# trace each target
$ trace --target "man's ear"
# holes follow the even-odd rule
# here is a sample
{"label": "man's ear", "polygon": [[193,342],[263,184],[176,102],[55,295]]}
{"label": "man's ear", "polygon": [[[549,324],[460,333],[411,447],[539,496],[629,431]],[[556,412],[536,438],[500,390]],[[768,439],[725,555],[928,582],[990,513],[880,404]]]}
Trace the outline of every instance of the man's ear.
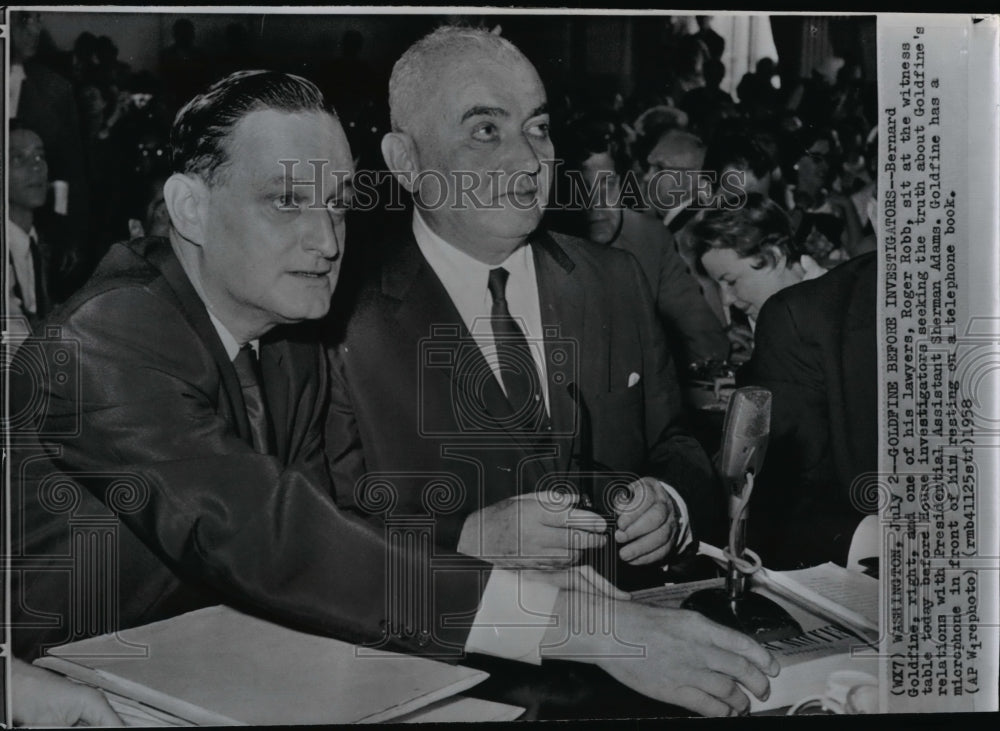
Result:
{"label": "man's ear", "polygon": [[393,173],[400,185],[412,194],[414,190],[414,184],[419,168],[415,145],[409,134],[401,132],[390,132],[384,136],[381,145],[382,154],[389,170]]}
{"label": "man's ear", "polygon": [[164,200],[172,225],[185,240],[200,246],[204,243],[205,217],[209,194],[207,185],[199,177],[174,172],[164,184]]}

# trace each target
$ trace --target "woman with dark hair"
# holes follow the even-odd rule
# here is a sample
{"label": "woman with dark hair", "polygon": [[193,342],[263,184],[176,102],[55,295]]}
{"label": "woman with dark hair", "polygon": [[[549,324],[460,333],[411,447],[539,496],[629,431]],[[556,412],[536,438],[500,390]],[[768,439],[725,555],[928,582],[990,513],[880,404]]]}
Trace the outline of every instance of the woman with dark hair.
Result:
{"label": "woman with dark hair", "polygon": [[753,326],[761,307],[770,296],[783,289],[804,280],[818,277],[827,271],[816,260],[797,245],[789,217],[778,205],[756,193],[751,193],[743,208],[710,210],[693,227],[691,241],[694,258],[705,274],[719,286],[722,302],[726,307],[734,306],[745,313]]}

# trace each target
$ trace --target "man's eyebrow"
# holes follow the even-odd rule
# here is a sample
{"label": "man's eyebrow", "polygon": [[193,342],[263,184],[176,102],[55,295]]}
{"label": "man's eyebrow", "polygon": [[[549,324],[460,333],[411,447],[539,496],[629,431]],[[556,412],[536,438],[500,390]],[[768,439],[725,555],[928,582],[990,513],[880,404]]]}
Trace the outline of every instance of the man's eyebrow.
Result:
{"label": "man's eyebrow", "polygon": [[506,117],[510,116],[508,111],[502,108],[478,105],[470,108],[461,116],[461,123],[472,117],[479,116]]}
{"label": "man's eyebrow", "polygon": [[[265,180],[265,185],[284,185],[288,183],[295,187],[300,187],[314,185],[316,181],[315,177],[301,178],[291,178],[287,175],[283,174],[279,174]],[[331,172],[327,174],[333,177],[336,182],[346,187],[353,187],[353,183],[355,172],[340,171],[338,172]]]}
{"label": "man's eyebrow", "polygon": [[547,103],[543,103],[543,104],[534,109],[529,116],[533,117],[543,115],[548,113]]}

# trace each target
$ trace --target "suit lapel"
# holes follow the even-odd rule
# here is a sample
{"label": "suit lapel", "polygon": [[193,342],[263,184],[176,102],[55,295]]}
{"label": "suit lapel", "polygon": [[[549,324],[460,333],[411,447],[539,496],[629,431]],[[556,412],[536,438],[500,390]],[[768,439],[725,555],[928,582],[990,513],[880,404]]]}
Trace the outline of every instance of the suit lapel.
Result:
{"label": "suit lapel", "polygon": [[421,382],[428,388],[433,387],[438,373],[449,378],[448,391],[441,396],[450,402],[457,394],[463,403],[457,407],[465,410],[461,416],[473,424],[486,422],[491,432],[500,425],[494,423],[511,417],[511,408],[499,384],[443,285],[421,254],[411,235],[383,268],[383,294],[400,302],[395,317],[404,331],[415,342],[425,341],[427,349],[433,349],[435,357],[451,363],[450,368],[424,368],[421,375],[428,379]]}
{"label": "suit lapel", "polygon": [[[579,413],[575,398],[569,391],[569,384],[573,383],[579,394],[584,380],[584,370],[587,359],[593,356],[592,343],[585,325],[589,303],[588,294],[579,277],[572,274],[577,265],[548,233],[542,232],[532,242],[543,330],[545,334],[545,355],[549,392],[550,412],[554,435],[566,435],[554,465],[555,469],[562,471],[569,470],[573,448],[578,439]],[[569,369],[566,364],[567,349],[569,349]]]}
{"label": "suit lapel", "polygon": [[221,398],[226,400],[239,437],[252,443],[252,438],[240,387],[235,370],[201,299],[198,295],[168,243],[161,246],[153,245],[148,248],[145,255],[161,272],[175,294],[184,312],[186,318],[212,356],[219,370],[222,386]]}
{"label": "suit lapel", "polygon": [[[543,473],[554,466],[551,459],[538,459],[539,436],[505,428],[503,423],[510,423],[513,412],[500,385],[443,285],[424,258],[411,234],[383,268],[383,294],[399,302],[396,317],[405,335],[415,343],[424,338],[427,345],[435,349],[436,357],[446,358],[455,367],[436,369],[423,368],[427,379],[420,385],[427,390],[423,394],[453,413],[461,409],[456,418],[464,418],[465,424],[456,424],[456,433],[481,431],[483,436],[498,436],[509,441],[527,459],[524,485],[534,486]],[[446,371],[448,375],[428,373],[428,371]],[[455,404],[455,398],[465,401],[460,405]]]}
{"label": "suit lapel", "polygon": [[273,330],[260,340],[260,360],[263,383],[262,387],[274,432],[276,455],[283,464],[288,464],[290,457],[288,453],[291,440],[286,437],[287,425],[292,423],[291,413],[295,408],[290,391],[290,369],[282,366],[290,347],[288,342]]}

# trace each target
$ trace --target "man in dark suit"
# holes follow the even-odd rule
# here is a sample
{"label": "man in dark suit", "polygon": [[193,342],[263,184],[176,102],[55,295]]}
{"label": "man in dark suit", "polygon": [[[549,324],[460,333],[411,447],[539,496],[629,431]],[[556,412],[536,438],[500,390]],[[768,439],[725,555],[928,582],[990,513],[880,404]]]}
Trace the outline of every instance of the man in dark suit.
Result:
{"label": "man in dark suit", "polygon": [[[592,471],[597,463],[620,473],[632,473],[633,508],[611,516],[621,559],[633,565],[660,564],[690,542],[690,522],[709,525],[718,499],[709,462],[695,440],[682,431],[680,392],[647,283],[635,259],[616,250],[537,230],[547,199],[553,154],[543,89],[531,64],[507,41],[454,30],[420,41],[397,62],[389,89],[394,131],[382,141],[385,161],[416,200],[412,231],[392,244],[347,324],[347,335],[333,350],[335,394],[327,440],[341,500],[358,505],[355,484],[364,473],[420,469],[455,472],[464,492],[453,509],[437,516],[438,543],[458,550],[516,562],[528,547],[576,556],[550,527],[536,497],[563,472]],[[438,75],[447,65],[440,59],[475,64],[482,81],[470,89],[451,89]],[[574,533],[586,549],[605,545],[604,525],[588,513],[591,530]],[[420,508],[420,490],[400,489],[399,509]],[[436,112],[420,112],[416,99],[434,98]],[[520,353],[505,361],[508,337]],[[583,493],[601,507],[601,495]],[[480,445],[460,444],[472,436]]]}
{"label": "man in dark suit", "polygon": [[585,201],[586,239],[628,251],[636,258],[649,283],[674,361],[682,381],[691,363],[709,360],[725,361],[729,354],[729,342],[722,325],[709,308],[695,280],[677,250],[673,235],[659,220],[627,206],[627,198],[636,196],[634,191],[622,190],[625,161],[619,160],[621,143],[613,139],[616,122],[599,113],[592,115],[583,115],[569,123],[567,131],[568,145],[560,141],[560,154],[566,161],[569,174],[567,185],[577,187],[572,202],[572,208]]}
{"label": "man in dark suit", "polygon": [[86,230],[88,196],[83,141],[79,123],[76,103],[70,82],[35,58],[42,29],[41,13],[33,11],[11,12],[11,68],[8,81],[8,97],[12,116],[41,137],[48,155],[51,179],[65,181],[68,188],[67,208],[57,213],[69,216],[72,227],[80,232]]}
{"label": "man in dark suit", "polygon": [[50,285],[51,249],[36,227],[36,213],[45,203],[48,187],[48,170],[44,145],[37,134],[12,120],[9,140],[10,148],[10,166],[6,250],[6,316],[10,319],[8,329],[26,334],[37,328],[38,323],[46,317],[51,307]]}
{"label": "man in dark suit", "polygon": [[852,537],[862,519],[877,508],[864,491],[863,475],[877,470],[877,437],[876,294],[877,256],[873,253],[853,258],[822,276],[784,289],[766,300],[757,322],[753,357],[737,374],[739,384],[764,386],[773,392],[771,431],[766,461],[754,490],[750,511],[748,545],[760,554],[766,565],[777,568],[794,568],[832,561],[845,565]]}
{"label": "man in dark suit", "polygon": [[[435,643],[461,649],[469,628],[426,627],[409,617],[388,616],[389,564],[411,577],[423,571],[420,556],[388,550],[383,529],[347,516],[335,506],[322,450],[322,419],[327,380],[323,351],[302,322],[325,315],[338,276],[352,159],[343,131],[311,82],[274,72],[246,72],[229,77],[192,101],[179,116],[173,132],[174,173],[164,186],[172,225],[169,239],[149,238],[113,246],[95,276],[19,350],[12,368],[10,431],[16,448],[11,489],[17,520],[13,533],[14,645],[19,655],[33,657],[47,646],[163,618],[220,601],[305,629],[355,640],[389,639],[414,651],[431,651]],[[475,611],[482,591],[474,561],[465,575],[438,573],[434,608],[443,613]],[[309,160],[314,167],[283,169],[280,160]]]}
{"label": "man in dark suit", "polygon": [[[344,235],[344,211],[351,195],[352,157],[342,129],[312,82],[272,71],[234,73],[191,101],[179,114],[172,133],[173,172],[163,190],[171,221],[170,239],[148,238],[113,246],[89,284],[44,325],[44,334],[22,344],[12,368],[13,507],[13,623],[15,652],[28,659],[54,644],[164,618],[220,601],[289,626],[354,641],[457,659],[467,650],[531,660],[546,642],[554,655],[610,664],[631,686],[666,701],[675,698],[658,687],[695,664],[672,660],[694,645],[705,649],[700,681],[721,697],[713,700],[674,682],[678,702],[716,714],[747,706],[737,682],[761,696],[778,664],[750,639],[678,611],[671,629],[645,645],[650,680],[632,680],[636,659],[615,660],[610,638],[567,633],[570,598],[543,582],[512,579],[481,560],[445,553],[432,556],[390,532],[390,527],[347,514],[336,506],[322,447],[327,374],[324,352],[306,322],[326,315],[338,276]],[[556,621],[514,629],[496,624],[506,604],[525,606],[521,590],[547,599]],[[670,615],[664,610],[639,606],[630,612],[631,641],[643,641]]]}
{"label": "man in dark suit", "polygon": [[[710,521],[716,496],[709,460],[680,426],[680,394],[648,286],[635,259],[622,251],[537,229],[545,206],[553,154],[543,87],[532,64],[507,40],[481,30],[445,26],[418,41],[395,64],[389,90],[393,129],[382,145],[388,167],[415,199],[412,230],[383,247],[356,299],[343,333],[335,331],[330,351],[332,394],[326,445],[340,503],[388,521],[433,521],[437,548],[485,558],[498,567],[541,568],[576,589],[578,578],[611,592],[601,578],[578,564],[588,550],[611,547],[597,567],[607,572],[616,559],[656,571],[691,540],[689,527]],[[704,669],[712,653],[706,645],[722,628],[697,616],[666,613],[646,637],[648,662],[597,660],[599,665],[634,689],[703,713],[727,713],[747,707],[739,688],[716,686]],[[629,638],[645,621],[641,604],[613,601],[615,635]],[[573,595],[580,606],[602,605],[593,592]],[[574,501],[563,490],[580,496],[580,506],[564,515],[559,509]],[[663,641],[681,636],[680,645],[665,655]]]}

